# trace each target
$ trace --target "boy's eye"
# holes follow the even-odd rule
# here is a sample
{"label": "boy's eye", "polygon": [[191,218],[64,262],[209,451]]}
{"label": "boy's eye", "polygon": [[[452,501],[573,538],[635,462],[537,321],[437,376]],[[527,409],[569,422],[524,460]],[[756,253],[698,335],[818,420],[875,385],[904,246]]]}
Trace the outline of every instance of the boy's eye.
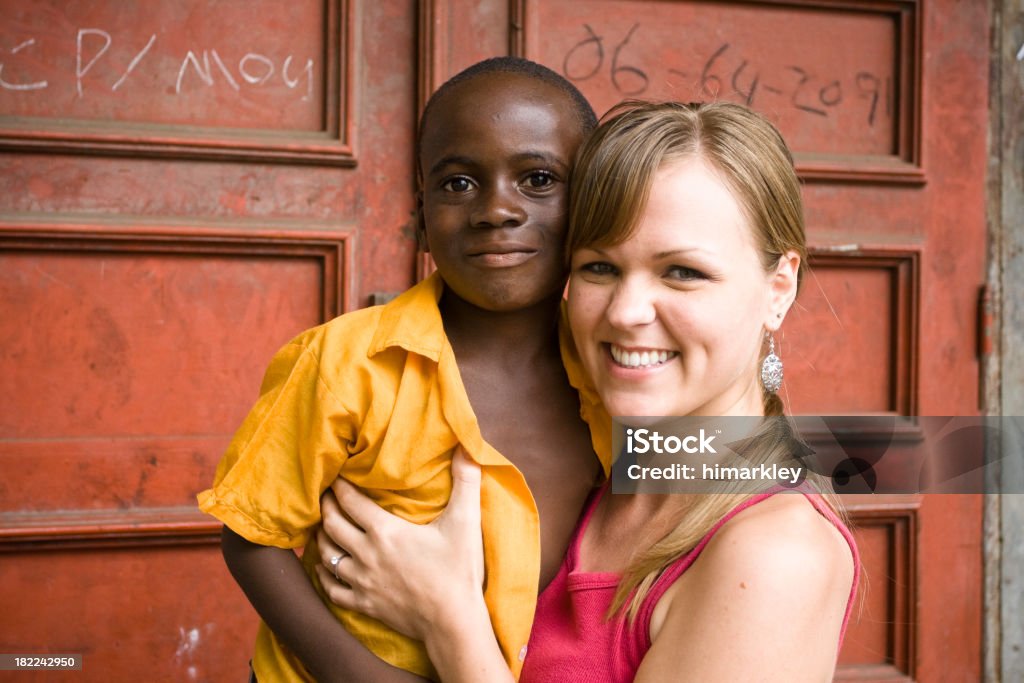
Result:
{"label": "boy's eye", "polygon": [[455,177],[448,180],[442,184],[442,188],[447,191],[461,193],[469,191],[472,187],[472,183],[466,177]]}
{"label": "boy's eye", "polygon": [[555,180],[553,175],[551,173],[544,171],[537,171],[530,174],[527,178],[527,184],[532,189],[543,189],[548,187],[553,184]]}

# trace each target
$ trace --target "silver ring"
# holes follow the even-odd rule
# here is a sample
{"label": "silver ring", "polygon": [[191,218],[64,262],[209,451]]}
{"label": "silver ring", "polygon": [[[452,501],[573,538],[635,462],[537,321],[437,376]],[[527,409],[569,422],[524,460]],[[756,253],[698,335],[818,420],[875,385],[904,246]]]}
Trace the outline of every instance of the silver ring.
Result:
{"label": "silver ring", "polygon": [[338,566],[340,562],[347,554],[344,553],[340,555],[335,555],[330,558],[330,562],[334,576],[340,583],[341,579],[338,575]]}

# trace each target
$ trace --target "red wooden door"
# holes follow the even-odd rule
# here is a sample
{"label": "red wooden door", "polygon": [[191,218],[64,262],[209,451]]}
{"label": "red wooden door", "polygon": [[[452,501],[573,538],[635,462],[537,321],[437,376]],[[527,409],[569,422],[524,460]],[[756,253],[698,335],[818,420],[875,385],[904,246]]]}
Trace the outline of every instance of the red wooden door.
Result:
{"label": "red wooden door", "polygon": [[[0,0],[0,554],[0,652],[84,654],[84,671],[63,675],[70,680],[239,680],[251,649],[255,618],[225,570],[217,547],[218,526],[195,513],[194,494],[208,484],[220,453],[254,397],[271,352],[301,329],[412,282],[412,140],[417,106],[447,77],[480,58],[512,52],[543,62],[574,80],[600,111],[624,96],[694,99],[716,96],[748,102],[776,120],[796,152],[805,191],[813,271],[779,346],[787,366],[787,401],[795,412],[969,415],[979,410],[974,322],[984,257],[988,17],[985,3],[911,0],[600,0],[246,1],[145,3]],[[981,502],[978,497],[925,495],[850,500],[869,575],[863,612],[842,653],[839,679],[976,681],[981,661]]]}
{"label": "red wooden door", "polygon": [[255,616],[225,569],[219,553],[219,525],[196,511],[195,493],[208,486],[221,453],[255,397],[271,353],[299,331],[369,301],[373,293],[403,290],[414,278],[414,243],[408,226],[412,203],[412,133],[415,116],[415,8],[408,2],[363,2],[359,0],[99,2],[1,0],[0,11],[0,550],[0,653],[81,653],[84,671],[39,675],[47,680],[243,681],[255,634]]}
{"label": "red wooden door", "polygon": [[[425,92],[468,64],[503,48],[546,64],[576,82],[600,113],[624,97],[688,100],[722,98],[751,104],[776,122],[793,148],[804,189],[813,271],[778,342],[786,367],[785,399],[792,412],[813,414],[978,415],[977,319],[978,291],[984,280],[986,136],[989,17],[984,3],[911,0],[747,0],[728,2],[685,0],[611,0],[435,2],[424,4]],[[925,495],[850,497],[848,501],[868,574],[862,610],[842,652],[837,680],[978,681],[981,676],[982,570],[980,495]],[[904,425],[911,445],[921,440],[909,420]],[[868,442],[880,435],[862,431],[857,437]]]}

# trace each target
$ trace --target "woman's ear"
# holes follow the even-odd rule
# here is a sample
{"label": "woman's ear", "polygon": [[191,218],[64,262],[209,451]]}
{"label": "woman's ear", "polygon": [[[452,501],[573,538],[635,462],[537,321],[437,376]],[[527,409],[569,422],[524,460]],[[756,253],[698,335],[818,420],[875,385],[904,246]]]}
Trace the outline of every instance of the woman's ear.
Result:
{"label": "woman's ear", "polygon": [[798,277],[801,261],[800,255],[794,250],[789,250],[780,257],[773,273],[769,274],[769,290],[768,313],[765,328],[769,331],[774,332],[780,327],[787,313],[796,298],[798,285]]}

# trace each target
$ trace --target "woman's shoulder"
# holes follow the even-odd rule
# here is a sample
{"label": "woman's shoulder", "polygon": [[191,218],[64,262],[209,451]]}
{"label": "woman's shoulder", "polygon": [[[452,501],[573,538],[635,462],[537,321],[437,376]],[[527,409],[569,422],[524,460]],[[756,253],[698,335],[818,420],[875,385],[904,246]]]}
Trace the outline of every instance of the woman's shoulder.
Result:
{"label": "woman's shoulder", "polygon": [[[746,680],[752,671],[764,672],[763,679],[775,681],[824,680],[833,668],[853,583],[854,563],[850,546],[838,528],[803,494],[776,494],[743,508],[720,527],[697,558],[658,601],[650,623],[651,648],[644,660],[644,667],[653,672],[688,669],[697,680]],[[638,676],[638,680],[661,680],[656,676]]]}
{"label": "woman's shoulder", "polygon": [[[817,643],[826,653],[821,666],[827,667],[829,657],[833,658],[837,637],[820,635],[832,625],[838,637],[854,579],[854,559],[848,542],[832,521],[824,516],[803,494],[776,494],[740,511],[720,527],[688,570],[668,589],[655,608],[650,625],[651,641],[679,642],[679,638],[695,638],[705,652],[719,646],[730,648],[742,644],[788,652],[794,642]],[[780,627],[780,614],[785,616],[785,627]]]}
{"label": "woman's shoulder", "polygon": [[845,575],[847,589],[853,574],[853,558],[849,543],[834,521],[826,516],[805,496],[798,493],[785,493],[773,495],[743,510],[727,521],[709,542],[697,564],[704,564],[704,568],[720,576],[732,574],[757,576],[760,581],[780,587],[790,586],[806,591],[818,587],[824,589],[839,575]]}
{"label": "woman's shoulder", "polygon": [[663,619],[671,612],[700,612],[706,608],[713,611],[726,604],[771,614],[783,610],[789,613],[796,601],[805,604],[832,604],[836,607],[845,607],[854,575],[854,562],[849,543],[833,522],[822,514],[803,494],[787,493],[771,496],[743,509],[720,527],[688,570],[667,592],[656,610]]}

